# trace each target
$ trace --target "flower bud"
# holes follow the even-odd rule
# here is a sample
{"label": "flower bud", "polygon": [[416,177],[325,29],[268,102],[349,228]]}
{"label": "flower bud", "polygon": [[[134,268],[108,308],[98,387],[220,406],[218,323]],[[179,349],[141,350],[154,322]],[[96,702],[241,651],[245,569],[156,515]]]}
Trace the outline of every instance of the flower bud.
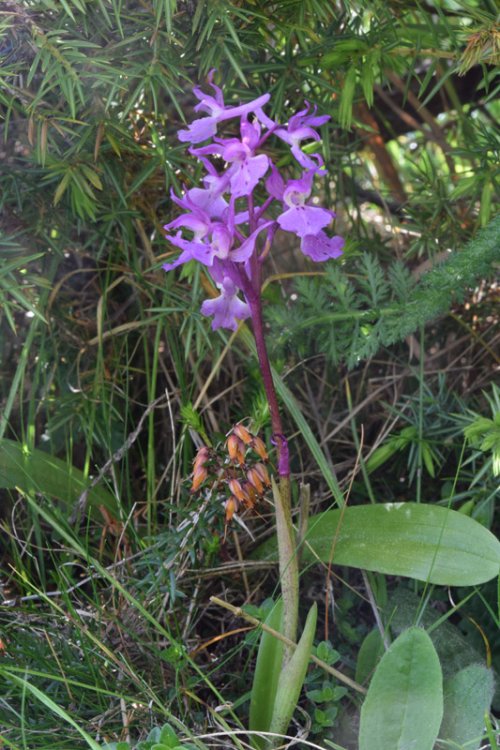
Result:
{"label": "flower bud", "polygon": [[233,429],[233,433],[247,445],[251,445],[253,437],[247,429],[241,424],[237,424]]}
{"label": "flower bud", "polygon": [[245,497],[244,503],[247,508],[252,509],[256,503],[258,499],[257,493],[255,489],[249,482],[245,482],[243,486],[243,490]]}
{"label": "flower bud", "polygon": [[256,489],[258,494],[262,495],[264,491],[264,487],[259,473],[254,466],[247,473],[247,478],[250,484]]}
{"label": "flower bud", "polygon": [[198,449],[193,464],[194,471],[195,471],[202,466],[208,461],[210,455],[208,446],[203,446]]}
{"label": "flower bud", "polygon": [[237,462],[240,466],[245,463],[244,444],[236,435],[232,434],[229,437],[227,441],[227,448],[229,456],[231,460]]}
{"label": "flower bud", "polygon": [[191,488],[191,492],[196,492],[206,479],[208,475],[208,473],[205,467],[200,465],[200,466],[196,467],[193,473],[193,478]]}
{"label": "flower bud", "polygon": [[234,496],[236,497],[238,501],[245,503],[247,499],[244,491],[240,483],[237,479],[229,479],[228,484],[229,488]]}
{"label": "flower bud", "polygon": [[254,467],[265,486],[270,487],[271,483],[267,469],[263,464],[259,463],[254,465]]}
{"label": "flower bud", "polygon": [[238,510],[239,504],[237,498],[232,496],[224,503],[225,511],[225,522],[228,523],[233,519],[234,513]]}
{"label": "flower bud", "polygon": [[253,449],[259,456],[263,461],[268,461],[269,459],[267,451],[264,443],[261,438],[255,436],[252,440],[251,445]]}

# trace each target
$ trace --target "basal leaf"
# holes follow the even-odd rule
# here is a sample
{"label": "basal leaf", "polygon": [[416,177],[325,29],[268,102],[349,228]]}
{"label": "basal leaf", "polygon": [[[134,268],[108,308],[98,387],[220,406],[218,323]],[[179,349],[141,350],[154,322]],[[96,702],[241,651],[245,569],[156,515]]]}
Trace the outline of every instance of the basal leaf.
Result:
{"label": "basal leaf", "polygon": [[468,750],[476,750],[480,746],[484,728],[484,716],[490,707],[494,692],[494,682],[492,670],[483,665],[477,664],[472,664],[456,673],[444,686],[444,716],[439,734],[439,738],[450,743],[455,743],[459,746],[466,746]]}
{"label": "basal leaf", "polygon": [[[269,731],[280,673],[284,647],[284,643],[267,631],[262,632],[255,669],[250,701],[249,728],[253,731]],[[277,631],[281,631],[281,626],[283,607],[283,602],[280,598],[277,603],[273,606],[265,621],[266,625]],[[266,740],[255,735],[253,742],[256,747],[266,747]]]}
{"label": "basal leaf", "polygon": [[371,678],[379,661],[385,652],[382,637],[378,628],[375,628],[369,632],[363,641],[359,650],[356,664],[355,681],[361,684],[367,683]]}
{"label": "basal leaf", "polygon": [[317,619],[317,606],[315,602],[310,609],[307,617],[303,632],[294,652],[280,673],[278,683],[270,728],[270,731],[279,734],[285,734],[297,704],[304,681],[310,659]]}
{"label": "basal leaf", "polygon": [[[301,555],[305,563],[317,560],[364,569],[392,575],[400,575],[442,585],[469,586],[480,584],[498,575],[500,564],[500,543],[491,532],[474,520],[455,511],[440,507],[410,502],[351,507],[344,510],[334,510],[310,517],[309,528]],[[276,540],[271,538],[254,553],[259,559],[276,557]]]}
{"label": "basal leaf", "polygon": [[361,710],[359,740],[359,750],[432,750],[441,723],[443,712],[443,699],[442,676],[438,657],[430,638],[424,630],[419,628],[410,628],[397,638],[382,658],[374,674],[365,700]]}

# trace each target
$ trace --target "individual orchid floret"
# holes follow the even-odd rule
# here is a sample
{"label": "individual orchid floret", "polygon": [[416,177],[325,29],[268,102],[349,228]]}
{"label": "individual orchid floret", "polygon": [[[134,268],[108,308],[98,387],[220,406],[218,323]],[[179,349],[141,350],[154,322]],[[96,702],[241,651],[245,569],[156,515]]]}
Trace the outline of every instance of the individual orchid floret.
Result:
{"label": "individual orchid floret", "polygon": [[228,257],[233,241],[233,237],[226,225],[220,222],[213,222],[210,226],[208,234],[203,240],[198,239],[188,240],[182,238],[180,231],[175,237],[169,236],[168,239],[171,244],[181,248],[183,252],[180,255],[173,263],[168,263],[163,265],[163,269],[167,271],[192,260],[196,260],[206,266],[212,266],[215,258],[225,259]]}
{"label": "individual orchid floret", "polygon": [[228,203],[223,197],[223,193],[227,191],[229,180],[226,174],[219,175],[209,160],[202,157],[198,157],[205,167],[208,173],[203,179],[204,188],[193,187],[186,194],[186,195],[191,204],[204,211],[212,218],[220,218],[224,215],[228,208]]}
{"label": "individual orchid floret", "polygon": [[260,179],[264,176],[268,169],[270,161],[266,154],[255,154],[255,150],[259,142],[260,134],[260,126],[258,122],[250,123],[244,116],[241,121],[241,139],[234,138],[226,139],[216,138],[217,143],[190,150],[190,152],[201,160],[208,155],[216,155],[221,157],[229,166],[224,175],[229,190],[234,198],[250,196]]}
{"label": "individual orchid floret", "polygon": [[229,277],[224,277],[223,282],[217,285],[221,292],[220,296],[214,299],[204,301],[201,306],[201,313],[206,316],[213,316],[212,329],[225,328],[235,331],[238,326],[238,320],[243,320],[250,317],[251,313],[248,304],[237,297],[238,288]]}
{"label": "individual orchid floret", "polygon": [[335,259],[339,257],[343,254],[343,248],[345,244],[344,238],[340,236],[328,237],[325,232],[321,231],[315,235],[305,235],[301,241],[301,251],[315,262],[323,262],[330,259]]}
{"label": "individual orchid floret", "polygon": [[165,231],[169,231],[180,228],[185,228],[193,232],[193,237],[194,241],[199,241],[206,237],[210,230],[212,223],[209,215],[205,211],[194,204],[190,198],[189,193],[181,198],[177,198],[172,192],[172,200],[181,207],[186,209],[189,213],[182,214],[175,219],[164,226]]}
{"label": "individual orchid floret", "polygon": [[196,112],[201,111],[207,112],[209,116],[195,120],[189,125],[187,130],[179,130],[178,135],[179,140],[183,142],[199,143],[210,138],[216,134],[217,124],[228,119],[245,116],[266,104],[271,94],[265,94],[250,102],[233,107],[225,105],[221,89],[213,83],[214,70],[209,72],[208,81],[215,93],[213,97],[196,87],[192,90],[200,103],[194,108]]}
{"label": "individual orchid floret", "polygon": [[227,212],[229,205],[226,200],[222,197],[220,186],[214,177],[208,176],[204,179],[205,188],[193,188],[188,191],[189,199],[201,209],[207,212],[211,218],[221,218]]}
{"label": "individual orchid floret", "polygon": [[275,130],[274,134],[290,145],[292,153],[300,165],[307,169],[316,169],[323,166],[323,161],[319,154],[306,155],[300,147],[302,141],[311,139],[315,141],[319,141],[320,137],[315,128],[319,127],[324,124],[330,119],[329,115],[316,116],[316,107],[314,107],[313,113],[309,115],[310,104],[306,101],[306,108],[291,117],[286,128],[281,126]]}
{"label": "individual orchid floret", "polygon": [[307,235],[316,235],[326,226],[330,223],[335,214],[331,211],[323,208],[306,204],[306,200],[311,195],[314,171],[307,171],[300,180],[291,180],[287,183],[283,195],[283,203],[289,208],[277,218],[278,223],[283,230],[292,232],[301,238]]}
{"label": "individual orchid floret", "polygon": [[192,260],[195,260],[203,264],[208,266],[213,263],[213,254],[209,244],[201,242],[190,241],[183,239],[179,231],[174,237],[170,236],[168,238],[169,242],[182,249],[181,253],[176,260],[171,263],[167,263],[163,264],[163,269],[168,272],[179,266]]}
{"label": "individual orchid floret", "polygon": [[255,155],[255,149],[259,141],[260,133],[260,127],[258,123],[252,124],[243,118],[241,124],[241,140],[235,139],[219,140],[223,147],[221,156],[230,166],[227,173],[230,178],[231,191],[234,198],[250,196],[259,181],[265,174],[269,167],[270,159],[264,154]]}

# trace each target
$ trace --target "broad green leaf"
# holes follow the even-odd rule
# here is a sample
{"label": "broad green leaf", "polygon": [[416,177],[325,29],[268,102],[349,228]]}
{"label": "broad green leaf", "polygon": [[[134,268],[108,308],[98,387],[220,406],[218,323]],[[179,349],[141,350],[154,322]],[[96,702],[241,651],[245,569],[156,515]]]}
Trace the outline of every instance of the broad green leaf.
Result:
{"label": "broad green leaf", "polygon": [[[401,583],[392,593],[382,611],[383,620],[389,624],[393,635],[397,636],[418,622],[429,634],[440,659],[444,680],[451,678],[455,673],[472,664],[480,662],[482,657],[481,653],[475,649],[470,639],[463,635],[459,628],[448,620],[436,624],[441,618],[441,613],[433,608],[427,607],[422,611],[422,598]],[[470,591],[469,596],[474,592]]]}
{"label": "broad green leaf", "polygon": [[302,635],[293,654],[280,673],[270,727],[270,731],[279,734],[285,734],[287,730],[298,701],[308,667],[316,628],[317,616],[317,606],[315,602],[309,611]]}
{"label": "broad green leaf", "polygon": [[384,648],[384,644],[379,630],[376,628],[371,631],[367,635],[363,641],[359,650],[356,665],[355,679],[357,683],[363,684],[368,682],[373,674],[378,663],[385,652]]}
{"label": "broad green leaf", "polygon": [[[377,505],[350,507],[343,510],[333,510],[311,517],[301,556],[306,563],[319,559],[327,563],[331,559],[334,564],[345,565],[392,575],[400,575],[441,585],[472,586],[485,582],[498,575],[500,564],[500,543],[492,533],[472,519],[458,512],[437,506],[412,503],[390,503]],[[260,559],[272,559],[276,557],[276,541],[274,537],[260,547],[253,555]]]}
{"label": "broad green leaf", "polygon": [[476,750],[480,746],[484,728],[484,718],[485,712],[489,711],[494,692],[494,682],[492,670],[480,664],[472,664],[456,673],[444,686],[444,714],[439,735],[439,739],[462,746],[466,746],[468,750]]}
{"label": "broad green leaf", "polygon": [[159,744],[163,745],[167,748],[174,748],[178,747],[180,743],[174,730],[169,724],[165,724],[161,729],[160,734]]}
{"label": "broad green leaf", "polygon": [[[269,731],[276,696],[284,649],[284,643],[268,632],[263,631],[261,637],[254,674],[250,702],[249,725],[250,731]],[[277,603],[273,606],[264,623],[274,630],[281,632],[281,626],[283,607],[283,602],[280,598]],[[266,739],[256,736],[251,739],[257,748],[266,747]]]}
{"label": "broad green leaf", "polygon": [[416,627],[406,631],[397,638],[382,658],[374,674],[361,710],[359,740],[359,750],[431,750],[437,737],[443,714],[443,700],[442,677],[439,660],[430,638],[424,630]]}
{"label": "broad green leaf", "polygon": [[[0,439],[0,488],[13,489],[18,487],[25,492],[35,492],[55,497],[67,506],[68,511],[72,511],[80,496],[89,485],[89,480],[86,479],[81,471],[75,468],[43,451],[36,449],[27,449],[20,443],[6,439]],[[95,508],[103,506],[115,517],[119,516],[116,499],[102,487],[96,486],[88,491],[88,506]]]}

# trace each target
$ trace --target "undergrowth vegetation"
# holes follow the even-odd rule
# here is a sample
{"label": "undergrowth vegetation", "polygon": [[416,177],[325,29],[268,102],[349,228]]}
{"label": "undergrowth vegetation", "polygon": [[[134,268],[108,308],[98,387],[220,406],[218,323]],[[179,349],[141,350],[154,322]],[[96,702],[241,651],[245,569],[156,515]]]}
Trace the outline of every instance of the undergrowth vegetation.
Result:
{"label": "undergrowth vegetation", "polygon": [[[308,101],[332,119],[319,127],[326,174],[318,190],[318,204],[336,211],[336,231],[347,239],[342,259],[316,265],[299,252],[297,237],[276,238],[263,290],[265,331],[291,459],[293,520],[300,544],[300,623],[315,639],[288,735],[301,747],[392,750],[413,739],[412,750],[498,748],[500,648],[497,544],[500,453],[498,269],[500,261],[498,94],[498,9],[492,1],[446,0],[425,3],[309,0],[241,3],[201,0],[2,0],[0,12],[0,746],[17,750],[143,750],[272,747],[250,730],[254,679],[271,683],[281,666],[276,652],[280,582],[276,560],[273,492],[266,490],[252,508],[232,514],[217,483],[192,492],[193,462],[201,446],[210,446],[212,466],[226,466],[230,431],[240,423],[267,446],[270,475],[278,471],[270,411],[248,320],[236,330],[212,330],[199,305],[217,293],[204,267],[190,263],[174,274],[161,268],[175,257],[162,226],[179,215],[171,196],[200,184],[202,170],[176,135],[194,116],[193,84],[204,88],[211,68],[228,104],[270,94],[269,115],[283,124]],[[421,536],[434,562],[445,546],[454,570],[442,578],[421,573],[408,550],[413,540],[399,535],[382,544],[377,532],[385,503],[393,503],[396,534],[398,505],[437,530],[448,509],[472,522],[471,540],[484,539],[462,571],[460,551]],[[441,702],[426,702],[398,687],[398,665],[414,648]],[[272,160],[287,171],[294,161],[285,142],[270,140]],[[392,745],[382,727],[393,724],[399,733]],[[271,661],[259,667],[259,642]],[[367,513],[361,533],[355,512]],[[341,534],[352,528],[354,548]],[[315,628],[307,614],[318,606]],[[397,723],[407,708],[408,728]]]}

